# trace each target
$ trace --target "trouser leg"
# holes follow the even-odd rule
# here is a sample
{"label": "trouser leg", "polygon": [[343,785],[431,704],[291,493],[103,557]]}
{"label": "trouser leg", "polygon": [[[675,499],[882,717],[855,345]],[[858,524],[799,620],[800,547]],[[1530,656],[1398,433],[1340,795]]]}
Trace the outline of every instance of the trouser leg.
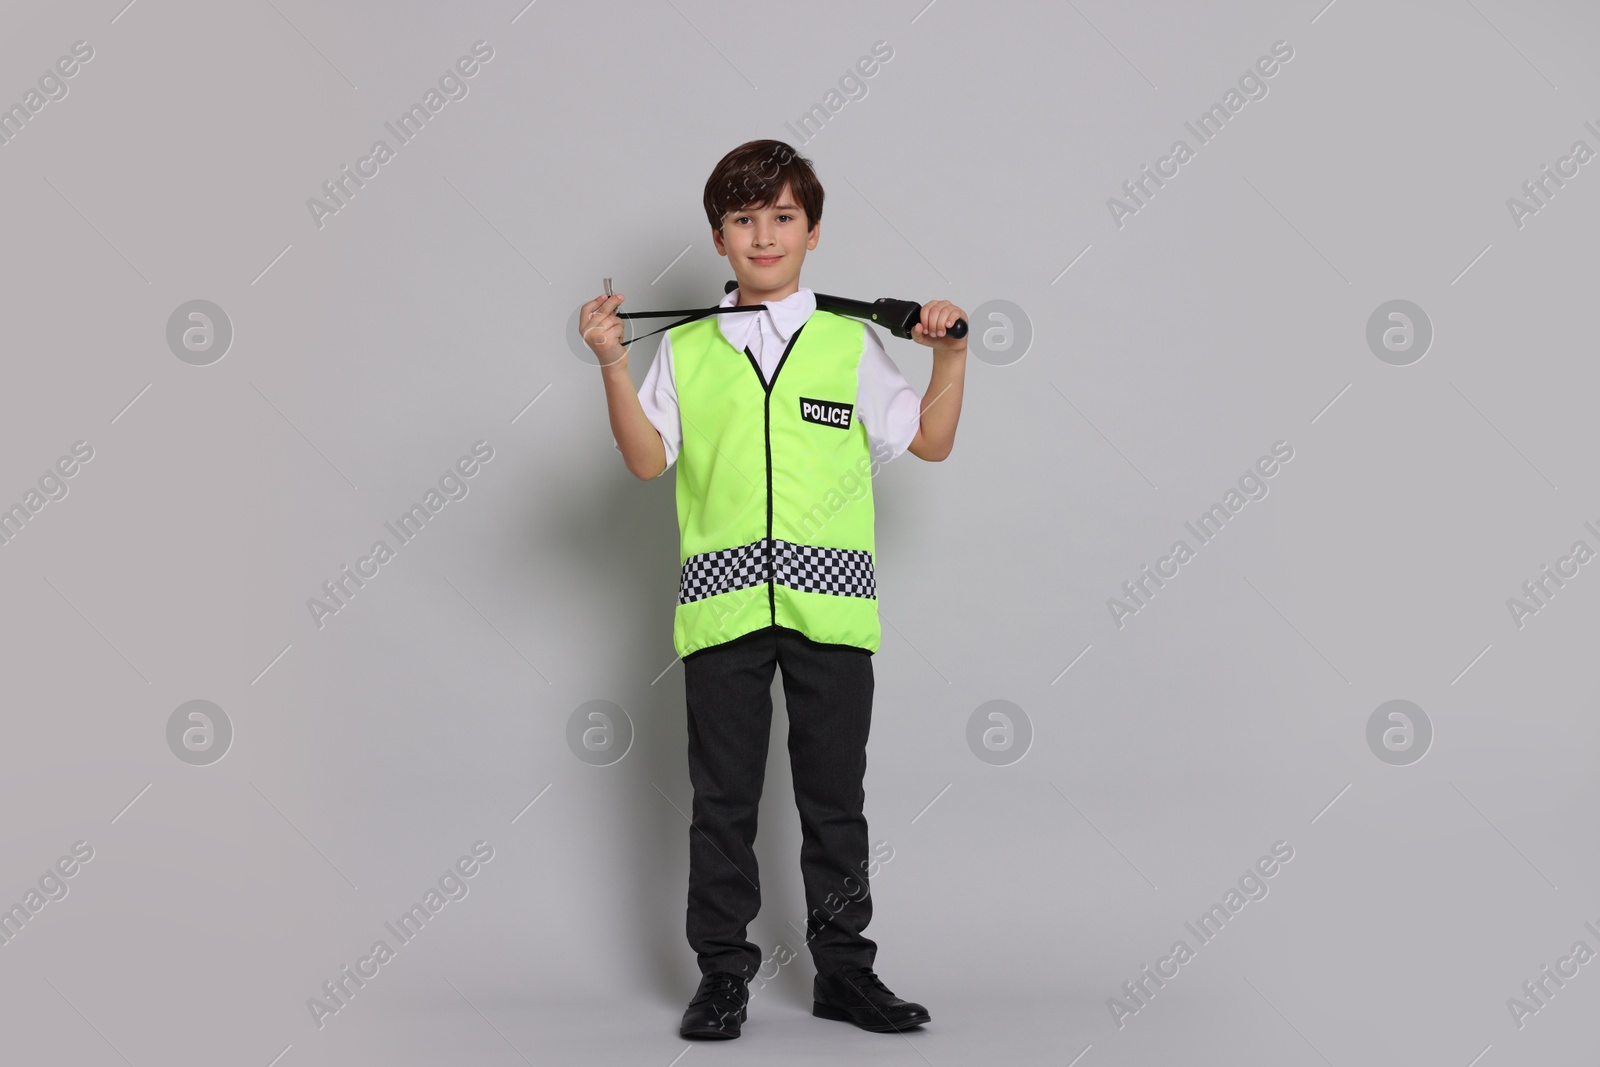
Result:
{"label": "trouser leg", "polygon": [[686,932],[703,974],[720,969],[754,977],[762,962],[762,952],[745,935],[760,906],[759,876],[754,844],[768,748],[772,711],[771,688],[777,653],[772,634],[764,632],[695,654],[684,661],[688,732],[688,769],[694,790],[690,834],[690,863]]}
{"label": "trouser leg", "polygon": [[868,880],[868,829],[864,811],[864,779],[874,682],[870,652],[821,647],[779,630],[778,650],[789,720],[788,746],[802,833],[801,864],[807,909],[806,940],[819,975],[846,965],[873,965],[876,943],[862,934],[873,911]]}

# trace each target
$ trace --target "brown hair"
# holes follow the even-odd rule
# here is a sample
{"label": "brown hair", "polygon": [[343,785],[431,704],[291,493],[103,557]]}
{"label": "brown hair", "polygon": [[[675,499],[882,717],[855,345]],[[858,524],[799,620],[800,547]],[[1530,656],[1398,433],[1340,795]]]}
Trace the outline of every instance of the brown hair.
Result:
{"label": "brown hair", "polygon": [[822,217],[824,191],[809,162],[783,141],[763,139],[747,142],[730,151],[715,167],[705,186],[703,204],[711,227],[720,232],[726,212],[755,207],[765,207],[775,202],[786,181],[806,216],[807,230],[815,227]]}

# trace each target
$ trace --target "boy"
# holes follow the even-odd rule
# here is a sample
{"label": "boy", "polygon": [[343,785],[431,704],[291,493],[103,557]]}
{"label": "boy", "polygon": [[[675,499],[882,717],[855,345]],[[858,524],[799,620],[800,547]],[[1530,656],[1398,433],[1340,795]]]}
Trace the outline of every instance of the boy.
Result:
{"label": "boy", "polygon": [[909,451],[927,461],[942,461],[951,450],[961,405],[967,344],[945,333],[965,311],[945,300],[925,304],[912,339],[934,349],[931,384],[920,402],[864,321],[817,310],[813,292],[798,285],[803,258],[818,243],[824,193],[808,161],[783,142],[759,139],[737,147],[716,165],[702,197],[717,253],[728,258],[739,286],[719,306],[764,304],[768,310],[705,317],[667,330],[637,396],[632,389],[618,311],[624,295],[594,298],[580,310],[584,336],[601,364],[613,435],[631,474],[655,479],[676,459],[681,572],[673,641],[685,667],[689,771],[694,790],[686,931],[703,977],[679,1028],[683,1038],[738,1038],[762,952],[745,934],[761,903],[753,843],[769,741],[772,672],[781,665],[790,725],[788,745],[803,836],[801,863],[808,914],[807,940],[816,968],[813,1014],[877,1032],[897,1032],[930,1021],[926,1008],[893,995],[872,970],[877,945],[861,933],[872,912],[863,783],[873,690],[872,657],[881,642],[873,575],[874,534],[869,462]]}

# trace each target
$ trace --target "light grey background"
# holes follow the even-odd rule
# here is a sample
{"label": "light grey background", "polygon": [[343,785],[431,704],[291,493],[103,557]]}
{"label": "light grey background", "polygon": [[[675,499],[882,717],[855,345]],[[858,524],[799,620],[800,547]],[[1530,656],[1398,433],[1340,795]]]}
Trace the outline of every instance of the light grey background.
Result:
{"label": "light grey background", "polygon": [[[96,54],[0,153],[5,381],[0,397],[0,503],[9,506],[80,439],[95,455],[0,553],[5,724],[0,902],[9,906],[80,839],[95,855],[0,953],[6,1061],[87,1065],[778,1062],[1577,1065],[1593,1055],[1600,963],[1590,963],[1519,1029],[1506,1002],[1600,923],[1594,658],[1600,564],[1591,563],[1519,629],[1505,602],[1600,521],[1595,455],[1594,239],[1600,181],[1592,162],[1519,229],[1506,202],[1600,122],[1600,10],[1569,2],[893,4],[537,3],[98,0],[11,5],[0,17],[0,103],[13,103],[78,39]],[[875,480],[882,644],[866,790],[872,837],[895,850],[873,883],[879,974],[935,1020],[912,1035],[874,1035],[811,1017],[808,955],[756,992],[741,1041],[684,1050],[675,1025],[699,975],[683,935],[689,828],[682,676],[670,642],[678,563],[672,477],[636,482],[613,449],[598,372],[570,352],[566,323],[608,274],[635,310],[715,304],[730,273],[711,247],[699,197],[716,160],[756,136],[786,139],[814,161],[829,196],[801,284],[846,296],[1015,302],[1035,331],[1030,352],[1006,367],[970,358],[958,444],[944,464],[897,458]],[[751,938],[799,947],[798,839],[780,685],[759,843],[766,903]],[[480,439],[495,449],[469,488],[319,630],[305,604]],[[469,888],[319,1030],[306,1004],[478,840],[495,849]],[[480,39],[495,50],[468,87],[320,230],[305,204]],[[1280,439],[1295,458],[1122,629],[1105,604]],[[1220,135],[1119,229],[1106,204],[1281,39],[1295,52]],[[568,750],[567,718],[591,699],[625,708],[636,734],[624,759],[594,768]],[[1366,346],[1367,317],[1394,298],[1422,306],[1436,334],[1420,362],[1392,367]],[[1372,710],[1402,697],[1425,709],[1435,734],[1425,759],[1392,767],[1366,745]],[[190,366],[166,346],[168,316],[195,298],[224,308],[235,338],[220,362]],[[235,734],[223,760],[194,767],[167,748],[168,717],[196,698],[224,708]],[[1025,759],[995,767],[967,747],[968,717],[988,700],[1014,701],[1035,732]],[[1185,931],[1277,840],[1295,855],[1208,946]],[[1106,1003],[1182,937],[1197,956],[1120,1029]],[[879,40],[894,56],[808,141],[789,129]],[[929,352],[885,335],[891,355],[921,392]]]}

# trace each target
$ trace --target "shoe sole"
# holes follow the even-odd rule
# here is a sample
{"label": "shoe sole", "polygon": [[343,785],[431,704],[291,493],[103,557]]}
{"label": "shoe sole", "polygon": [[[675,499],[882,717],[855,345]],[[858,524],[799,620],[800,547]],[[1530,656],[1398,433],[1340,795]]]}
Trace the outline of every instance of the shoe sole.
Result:
{"label": "shoe sole", "polygon": [[864,1023],[845,1010],[814,1001],[812,1014],[816,1017],[838,1021],[849,1022],[869,1032],[897,1032],[917,1027],[932,1020],[930,1015],[926,1013],[910,1017],[899,1023],[882,1022]]}
{"label": "shoe sole", "polygon": [[731,1032],[724,1030],[694,1030],[680,1030],[680,1037],[687,1039],[734,1039],[741,1036],[738,1031]]}

